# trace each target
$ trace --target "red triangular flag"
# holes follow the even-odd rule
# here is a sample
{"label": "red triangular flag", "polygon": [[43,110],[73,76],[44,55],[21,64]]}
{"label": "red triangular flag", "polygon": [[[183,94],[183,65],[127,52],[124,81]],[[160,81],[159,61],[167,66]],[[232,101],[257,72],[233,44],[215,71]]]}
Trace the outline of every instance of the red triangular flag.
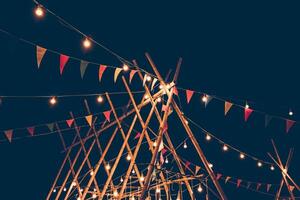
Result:
{"label": "red triangular flag", "polygon": [[100,65],[99,70],[99,79],[100,83],[103,75],[103,74],[107,67],[106,65]]}
{"label": "red triangular flag", "polygon": [[165,106],[163,103],[162,108],[162,112],[167,112],[168,108],[166,104]]}
{"label": "red triangular flag", "polygon": [[27,129],[30,135],[33,136],[34,134],[35,127],[28,127]]}
{"label": "red triangular flag", "polygon": [[289,188],[292,193],[293,191],[295,187],[295,186],[290,185]]}
{"label": "red triangular flag", "polygon": [[294,125],[295,121],[287,119],[286,120],[286,133],[288,133],[291,127]]}
{"label": "red triangular flag", "polygon": [[70,119],[66,120],[66,122],[67,123],[69,127],[71,127],[74,121],[74,119]]}
{"label": "red triangular flag", "polygon": [[164,155],[167,151],[167,149],[165,148],[162,149],[162,154]]}
{"label": "red triangular flag", "polygon": [[11,143],[13,134],[13,130],[11,129],[12,130],[8,130],[4,131],[4,133],[10,143]]}
{"label": "red triangular flag", "polygon": [[60,74],[62,74],[65,66],[69,59],[69,56],[61,54],[60,57]]}
{"label": "red triangular flag", "polygon": [[223,175],[218,173],[216,177],[216,180],[219,180],[222,176]]}
{"label": "red triangular flag", "polygon": [[224,112],[225,117],[232,106],[233,104],[230,102],[225,101],[225,102],[224,106],[225,105],[224,109],[225,107]]}
{"label": "red triangular flag", "polygon": [[131,70],[129,76],[129,82],[130,84],[134,76],[137,71],[138,70]]}
{"label": "red triangular flag", "polygon": [[237,181],[237,189],[239,187],[242,181],[243,180],[239,179]]}
{"label": "red triangular flag", "polygon": [[139,131],[134,138],[134,139],[138,139],[141,135],[141,133]]}
{"label": "red triangular flag", "polygon": [[178,92],[177,88],[174,86],[173,89],[173,94],[177,96],[179,95]]}
{"label": "red triangular flag", "polygon": [[194,91],[190,90],[186,90],[186,93],[187,103],[189,103],[194,93]]}
{"label": "red triangular flag", "polygon": [[188,161],[186,161],[185,164],[185,169],[191,169],[189,167],[191,163]]}
{"label": "red triangular flag", "polygon": [[93,115],[87,115],[89,116],[85,116],[86,120],[90,127],[91,125],[92,127],[92,119]]}
{"label": "red triangular flag", "polygon": [[249,108],[245,108],[244,111],[244,118],[245,122],[246,122],[251,114],[252,114],[253,110]]}
{"label": "red triangular flag", "polygon": [[110,120],[111,110],[103,112],[104,115],[106,120],[109,122],[110,122]]}

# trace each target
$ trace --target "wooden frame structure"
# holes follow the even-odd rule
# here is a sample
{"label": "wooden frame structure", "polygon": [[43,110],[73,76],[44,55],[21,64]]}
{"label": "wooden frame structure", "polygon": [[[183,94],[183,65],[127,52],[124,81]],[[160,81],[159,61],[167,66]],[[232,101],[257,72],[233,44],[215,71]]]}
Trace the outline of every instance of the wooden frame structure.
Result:
{"label": "wooden frame structure", "polygon": [[[94,116],[93,123],[85,133],[79,129],[72,113],[70,113],[74,121],[73,126],[75,133],[72,143],[67,147],[65,139],[59,130],[59,133],[66,155],[50,190],[45,200],[74,199],[80,200],[87,199],[114,199],[121,200],[129,197],[144,200],[153,188],[160,192],[161,186],[166,199],[171,199],[170,188],[170,184],[178,184],[181,192],[183,184],[185,186],[190,199],[196,199],[190,181],[196,179],[190,177],[187,173],[182,161],[178,155],[174,146],[167,128],[168,117],[171,109],[175,112],[192,143],[205,169],[209,175],[218,194],[218,199],[225,200],[227,199],[216,177],[190,127],[186,122],[186,119],[173,97],[176,84],[179,74],[182,58],[179,59],[172,82],[168,83],[164,81],[156,66],[150,56],[146,52],[146,57],[150,64],[161,87],[154,95],[147,84],[142,84],[146,92],[138,104],[124,76],[122,79],[130,100],[128,106],[132,105],[133,108],[129,109],[121,116],[115,107],[110,96],[106,92],[106,99],[108,102],[114,118],[111,122],[105,121],[97,131],[96,124],[97,118]],[[174,159],[180,176],[171,180],[161,167],[159,159],[164,143]],[[121,165],[121,158],[126,154],[129,162],[124,174],[121,184],[116,184],[114,180],[118,177],[117,170]],[[146,165],[142,171],[137,161],[138,157],[144,154],[140,151],[144,147],[143,143],[147,146],[150,154]],[[132,146],[129,141],[136,126],[140,126],[141,130],[135,146]],[[166,98],[165,111],[158,111],[157,104],[163,96]],[[117,149],[116,156],[111,163],[107,162],[108,152]],[[144,78],[140,70],[136,61],[133,62],[139,77],[143,83]],[[101,141],[107,131],[111,135],[106,141],[106,145],[102,147]],[[155,131],[148,126],[154,119],[157,126]],[[118,136],[121,141],[121,146],[114,146],[113,143]],[[158,177],[159,182],[153,184],[153,179],[154,175]],[[141,112],[147,111],[147,118],[143,119]],[[90,113],[89,106],[85,100],[86,110]],[[124,120],[129,120],[130,124],[125,127]],[[150,136],[153,131],[155,134],[155,138]],[[136,187],[131,187],[134,180]],[[99,183],[99,176],[102,178]]]}

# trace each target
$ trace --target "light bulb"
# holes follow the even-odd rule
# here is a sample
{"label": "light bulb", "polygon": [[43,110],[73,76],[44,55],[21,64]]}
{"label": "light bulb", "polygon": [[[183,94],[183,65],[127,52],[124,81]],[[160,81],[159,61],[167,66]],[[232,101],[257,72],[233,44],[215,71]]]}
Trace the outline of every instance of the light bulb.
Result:
{"label": "light bulb", "polygon": [[100,94],[97,98],[97,102],[100,103],[102,103],[104,99],[103,98]]}
{"label": "light bulb", "polygon": [[132,174],[135,174],[134,168],[132,171]]}
{"label": "light bulb", "polygon": [[290,108],[289,113],[289,115],[292,116],[293,114],[293,112]]}
{"label": "light bulb", "polygon": [[96,188],[94,188],[93,191],[96,192]]}
{"label": "light bulb", "polygon": [[83,41],[83,46],[85,49],[89,49],[90,48],[92,44],[90,40],[87,38],[86,37]]}
{"label": "light bulb", "polygon": [[51,105],[55,105],[57,102],[56,97],[51,97],[49,101],[49,102]]}
{"label": "light bulb", "polygon": [[144,99],[148,99],[149,98],[148,94],[145,94],[144,97]]}
{"label": "light bulb", "polygon": [[129,199],[131,200],[135,200],[134,196],[133,196]]}
{"label": "light bulb", "polygon": [[147,74],[146,79],[149,83],[152,79],[152,77],[148,75]]}
{"label": "light bulb", "polygon": [[199,193],[203,192],[203,189],[201,185],[199,184],[198,188],[197,189],[197,190]]}
{"label": "light bulb", "polygon": [[270,167],[270,170],[274,171],[275,169],[273,165]]}
{"label": "light bulb", "polygon": [[185,150],[186,148],[187,150],[187,145],[185,141],[183,146]]}
{"label": "light bulb", "polygon": [[188,125],[189,124],[188,120],[185,120],[185,124]]}
{"label": "light bulb", "polygon": [[140,180],[142,183],[144,181],[144,177],[145,176],[141,175]]}
{"label": "light bulb", "polygon": [[111,168],[109,163],[104,167],[108,170],[110,170],[110,168]]}
{"label": "light bulb", "polygon": [[42,18],[44,15],[44,10],[39,4],[35,9],[35,14],[38,18]]}
{"label": "light bulb", "polygon": [[228,146],[226,145],[223,146],[223,151],[228,151]]}
{"label": "light bulb", "polygon": [[262,167],[262,163],[259,161],[257,164],[258,167]]}
{"label": "light bulb", "polygon": [[94,175],[94,171],[92,170],[91,169],[90,176],[93,176]]}
{"label": "light bulb", "polygon": [[76,182],[74,182],[76,181],[72,182],[71,186],[74,187],[76,186]]}
{"label": "light bulb", "polygon": [[246,156],[242,153],[240,153],[240,159],[244,159],[245,157]]}
{"label": "light bulb", "polygon": [[78,197],[77,200],[81,200],[81,197]]}
{"label": "light bulb", "polygon": [[96,199],[97,197],[98,196],[94,193],[92,196],[93,199]]}
{"label": "light bulb", "polygon": [[156,189],[156,193],[160,193],[161,191],[159,187],[157,188]]}
{"label": "light bulb", "polygon": [[54,188],[53,193],[56,193],[56,189],[55,190]]}
{"label": "light bulb", "polygon": [[211,140],[211,136],[207,134],[206,136],[206,140],[209,141]]}
{"label": "light bulb", "polygon": [[156,147],[157,146],[157,142],[155,140],[153,143],[153,147]]}
{"label": "light bulb", "polygon": [[125,72],[129,70],[129,66],[126,64],[124,64],[123,67],[123,69]]}
{"label": "light bulb", "polygon": [[63,190],[65,193],[67,189],[65,188]]}
{"label": "light bulb", "polygon": [[119,196],[118,195],[118,191],[116,190],[114,190],[113,195],[115,197]]}
{"label": "light bulb", "polygon": [[158,103],[162,102],[161,101],[161,97],[158,97],[157,100]]}
{"label": "light bulb", "polygon": [[249,107],[248,103],[246,103],[245,108],[248,109],[249,109]]}
{"label": "light bulb", "polygon": [[213,164],[209,163],[209,167],[212,168],[213,166]]}
{"label": "light bulb", "polygon": [[126,158],[126,160],[130,161],[131,160],[131,156],[128,154]]}
{"label": "light bulb", "polygon": [[169,163],[168,158],[166,158],[165,163],[169,164],[167,163]]}
{"label": "light bulb", "polygon": [[163,85],[161,83],[159,86],[159,89],[163,89]]}
{"label": "light bulb", "polygon": [[202,100],[205,104],[206,103],[208,99],[207,96],[208,95],[203,95]]}
{"label": "light bulb", "polygon": [[121,176],[120,182],[122,183],[124,181],[122,177]]}
{"label": "light bulb", "polygon": [[81,187],[80,192],[83,192],[83,189]]}

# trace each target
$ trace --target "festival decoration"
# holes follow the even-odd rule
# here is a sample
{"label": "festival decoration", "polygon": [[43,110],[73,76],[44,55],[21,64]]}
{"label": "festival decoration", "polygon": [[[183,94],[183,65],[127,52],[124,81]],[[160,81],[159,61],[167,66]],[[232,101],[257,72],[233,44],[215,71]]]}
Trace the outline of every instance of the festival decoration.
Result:
{"label": "festival decoration", "polygon": [[39,68],[42,60],[47,50],[47,49],[44,48],[37,45],[36,47],[36,51],[37,63],[38,68]]}
{"label": "festival decoration", "polygon": [[62,75],[64,68],[69,59],[69,56],[62,54],[60,56],[60,74]]}
{"label": "festival decoration", "polygon": [[194,93],[194,91],[190,90],[186,90],[186,95],[187,103],[190,103],[190,101]]}
{"label": "festival decoration", "polygon": [[122,68],[117,68],[115,69],[114,78],[114,82],[116,83],[118,76],[122,70]]}
{"label": "festival decoration", "polygon": [[86,61],[82,60],[80,64],[80,74],[82,79],[83,79],[85,72],[89,63]]}

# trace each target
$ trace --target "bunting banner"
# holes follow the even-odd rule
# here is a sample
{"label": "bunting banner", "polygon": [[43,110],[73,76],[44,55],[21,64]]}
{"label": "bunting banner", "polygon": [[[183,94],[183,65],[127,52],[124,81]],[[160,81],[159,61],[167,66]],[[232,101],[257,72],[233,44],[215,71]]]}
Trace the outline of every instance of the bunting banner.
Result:
{"label": "bunting banner", "polygon": [[48,123],[47,126],[50,131],[53,132],[54,128],[54,123]]}
{"label": "bunting banner", "polygon": [[224,115],[226,116],[228,112],[232,106],[233,104],[231,102],[225,101],[225,102],[224,106],[225,104]]}
{"label": "bunting banner", "polygon": [[158,152],[162,151],[164,149],[164,145],[162,140],[159,146]]}
{"label": "bunting banner", "polygon": [[141,134],[139,131],[134,138],[135,139],[136,139],[140,138]]}
{"label": "bunting banner", "polygon": [[86,120],[90,127],[92,126],[92,121],[93,115],[89,115],[85,117]]}
{"label": "bunting banner", "polygon": [[115,84],[119,75],[122,70],[122,68],[117,68],[115,69],[114,78],[114,82]]}
{"label": "bunting banner", "polygon": [[62,54],[60,56],[60,74],[62,75],[64,68],[69,59],[69,56]]}
{"label": "bunting banner", "polygon": [[290,185],[289,188],[292,193],[293,191],[295,187],[296,186]]}
{"label": "bunting banner", "polygon": [[257,189],[258,191],[261,186],[261,183],[257,183],[256,191]]}
{"label": "bunting banner", "polygon": [[168,110],[168,106],[163,104],[162,107],[162,112],[167,112]]}
{"label": "bunting banner", "polygon": [[138,70],[131,70],[129,76],[129,83],[131,84],[133,78],[137,71]]}
{"label": "bunting banner", "polygon": [[111,110],[110,110],[103,112],[104,115],[106,120],[109,122],[110,122],[110,120]]}
{"label": "bunting banner", "polygon": [[294,125],[295,121],[287,119],[286,122],[286,133],[288,133],[291,127]]}
{"label": "bunting banner", "polygon": [[12,142],[13,130],[11,129],[12,130],[8,130],[4,131],[4,133],[10,143]]}
{"label": "bunting banner", "polygon": [[74,121],[74,119],[70,119],[66,120],[66,122],[71,129],[71,127]]}
{"label": "bunting banner", "polygon": [[144,88],[147,78],[147,74],[145,74],[143,80],[143,86]]}
{"label": "bunting banner", "polygon": [[194,93],[194,91],[190,90],[186,90],[186,95],[187,103],[189,103]]}
{"label": "bunting banner", "polygon": [[185,170],[188,169],[190,170],[189,165],[190,167],[191,162],[187,161],[185,163]]}
{"label": "bunting banner", "polygon": [[231,179],[231,177],[227,176],[225,180],[225,184],[226,183]]}
{"label": "bunting banner", "polygon": [[158,80],[157,78],[154,78],[151,86],[151,92],[153,90],[155,85]]}
{"label": "bunting banner", "polygon": [[39,46],[36,46],[36,50],[37,64],[38,68],[39,68],[42,60],[47,50],[47,49],[44,48]]}
{"label": "bunting banner", "polygon": [[248,119],[251,114],[252,114],[253,110],[249,108],[246,108],[245,106],[244,111],[244,119],[246,123]]}
{"label": "bunting banner", "polygon": [[268,193],[271,187],[271,184],[267,184],[267,191]]}
{"label": "bunting banner", "polygon": [[219,180],[222,176],[222,174],[218,173],[216,176],[216,180]]}
{"label": "bunting banner", "polygon": [[33,136],[34,134],[35,127],[28,127],[27,129],[30,135]]}
{"label": "bunting banner", "polygon": [[162,149],[162,153],[164,156],[167,151],[167,149],[165,148]]}
{"label": "bunting banner", "polygon": [[83,79],[85,72],[89,63],[87,61],[81,60],[80,66],[80,70],[81,78]]}
{"label": "bunting banner", "polygon": [[99,69],[99,73],[98,76],[99,82],[101,82],[104,71],[108,68],[107,67],[106,65],[100,65]]}
{"label": "bunting banner", "polygon": [[195,174],[196,176],[201,168],[200,166],[196,166],[195,169]]}
{"label": "bunting banner", "polygon": [[242,181],[243,180],[239,179],[237,181],[237,187],[238,189],[240,185]]}
{"label": "bunting banner", "polygon": [[162,152],[160,155],[160,164],[163,165],[164,163],[164,158]]}
{"label": "bunting banner", "polygon": [[208,95],[206,95],[205,108],[206,108],[209,103],[212,99],[212,96]]}
{"label": "bunting banner", "polygon": [[265,127],[267,127],[272,119],[272,116],[268,115],[265,115]]}
{"label": "bunting banner", "polygon": [[173,94],[177,96],[179,95],[178,90],[175,85],[173,88]]}

